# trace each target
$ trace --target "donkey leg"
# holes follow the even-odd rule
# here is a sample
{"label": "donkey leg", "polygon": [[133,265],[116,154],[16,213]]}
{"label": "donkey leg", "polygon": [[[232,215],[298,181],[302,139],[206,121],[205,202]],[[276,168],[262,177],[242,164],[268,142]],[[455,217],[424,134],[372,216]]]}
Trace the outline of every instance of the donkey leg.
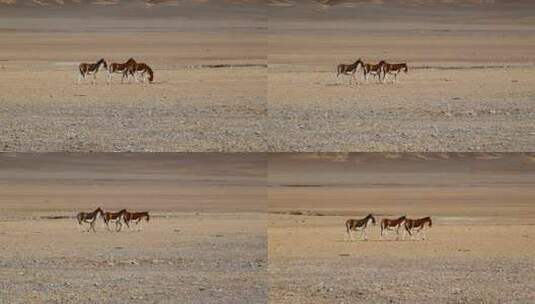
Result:
{"label": "donkey leg", "polygon": [[421,236],[423,233],[423,228],[420,228],[418,231],[418,237],[419,235],[422,240],[426,238],[421,238]]}

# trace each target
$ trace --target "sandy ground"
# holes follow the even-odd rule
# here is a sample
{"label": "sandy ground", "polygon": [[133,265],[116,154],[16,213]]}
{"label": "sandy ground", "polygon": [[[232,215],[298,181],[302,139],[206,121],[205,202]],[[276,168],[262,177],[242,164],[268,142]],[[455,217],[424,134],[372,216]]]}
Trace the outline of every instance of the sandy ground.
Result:
{"label": "sandy ground", "polygon": [[[106,301],[114,294],[120,303],[173,303],[178,298],[187,303],[373,303],[532,303],[535,297],[530,288],[534,282],[535,259],[534,161],[534,154],[468,153],[352,153],[302,154],[138,153],[47,153],[21,154],[7,153],[0,156],[0,242],[4,245],[0,250],[0,301],[14,303],[69,302],[93,303]],[[404,214],[412,218],[431,216],[434,224],[421,235],[399,239],[392,233],[380,239],[378,226],[370,227],[367,242],[355,234],[355,241],[348,241],[344,224],[346,218],[359,218],[371,212],[379,219]],[[96,233],[81,231],[73,217],[80,210],[89,211],[97,206],[110,210],[149,210],[153,216],[141,231],[108,232],[99,220]]]}
{"label": "sandy ground", "polygon": [[268,143],[273,151],[495,151],[532,151],[535,146],[535,129],[532,122],[534,117],[532,102],[534,94],[532,89],[535,84],[535,69],[531,67],[520,68],[462,69],[449,70],[429,69],[412,70],[406,75],[399,75],[399,83],[382,85],[371,81],[367,84],[362,80],[360,85],[349,86],[346,79],[337,79],[334,72],[271,72],[269,78],[270,105],[268,121],[270,125]]}
{"label": "sandy ground", "polygon": [[[534,5],[523,1],[462,2],[412,1],[331,1],[322,5],[308,1],[269,1],[267,7],[258,1],[181,2],[180,6],[148,6],[139,2],[113,2],[108,7],[84,4],[84,10],[69,2],[64,9],[57,3],[46,9],[20,2],[1,13],[0,38],[4,42],[0,55],[0,75],[2,82],[0,121],[0,148],[4,151],[258,151],[343,151],[531,151],[535,149],[535,134],[533,105],[535,74],[533,51],[535,47]],[[102,57],[120,63],[132,57],[150,64],[156,71],[155,83],[145,86],[115,84],[111,87],[105,86],[102,76],[96,86],[74,84],[76,64],[82,61],[95,61]],[[349,86],[347,77],[335,78],[337,64],[354,62],[358,58],[371,63],[384,59],[390,62],[408,62],[409,73],[400,75],[400,83],[383,85],[374,83]],[[234,68],[208,68],[216,63]],[[231,10],[221,10],[228,4]]]}
{"label": "sandy ground", "polygon": [[110,233],[99,227],[97,233],[85,233],[78,230],[74,219],[60,220],[20,220],[0,223],[1,230],[0,239],[2,243],[0,269],[1,276],[0,301],[7,303],[100,303],[112,301],[119,303],[176,303],[177,299],[186,303],[266,303],[266,243],[265,216],[257,214],[160,214],[165,217],[153,217],[140,232],[123,231],[118,233]]}
{"label": "sandy ground", "polygon": [[[0,156],[0,193],[0,244],[0,303],[176,303],[178,298],[183,303],[267,303],[267,267],[265,161],[263,155],[249,154],[160,154],[102,153],[92,154],[59,153],[15,154],[6,153]],[[106,211],[115,211],[126,208],[132,211],[150,211],[150,222],[143,222],[141,231],[108,232],[100,218],[97,223],[96,233],[82,231],[74,217],[80,211],[92,211],[99,205]]]}
{"label": "sandy ground", "polygon": [[[24,151],[31,152],[56,151],[265,151],[266,76],[265,31],[257,21],[235,19],[226,23],[214,21],[171,19],[97,17],[80,22],[67,13],[47,19],[23,17],[3,18],[0,24],[0,38],[6,43],[0,54],[0,71],[3,85],[0,100],[3,106],[0,115],[0,140],[3,151]],[[116,75],[111,86],[106,85],[104,72],[99,75],[95,86],[89,80],[77,85],[77,65],[81,62],[96,62],[100,57],[112,62],[124,62],[131,57],[150,65],[155,71],[155,82],[145,85],[120,83],[120,75]],[[227,67],[209,68],[221,64]]]}
{"label": "sandy ground", "polygon": [[[525,24],[533,21],[495,16],[496,24],[489,24],[485,11],[445,10],[445,16],[410,18],[412,14],[439,13],[431,7],[414,9],[404,21],[387,5],[374,11],[370,10],[367,15],[357,8],[348,8],[343,11],[326,11],[313,17],[305,15],[293,21],[287,13],[281,16],[275,11],[270,19],[269,46],[268,99],[269,147],[271,151],[474,151],[532,151],[535,146],[533,101],[535,32]],[[409,67],[408,73],[399,75],[397,84],[379,84],[375,81],[364,82],[361,70],[357,74],[360,85],[349,85],[349,76],[336,77],[336,68],[339,63],[351,64],[359,58],[366,62],[377,63],[380,59],[395,63],[406,62]],[[341,18],[352,10],[356,13],[355,18]],[[461,18],[464,12],[471,18]]]}
{"label": "sandy ground", "polygon": [[269,249],[269,271],[271,283],[270,302],[277,303],[418,303],[431,301],[435,303],[529,303],[535,300],[531,287],[535,281],[535,258],[533,254],[535,230],[533,225],[515,224],[496,225],[492,224],[475,225],[468,219],[464,221],[451,221],[439,219],[427,233],[426,241],[406,239],[397,241],[393,234],[380,240],[378,226],[370,229],[368,241],[346,241],[344,224],[346,217],[325,216],[321,217],[278,215],[271,215],[268,233]]}
{"label": "sandy ground", "polygon": [[[535,218],[533,183],[533,164],[529,155],[480,155],[432,154],[418,155],[348,154],[306,155],[284,154],[270,160],[269,218],[268,231],[269,271],[271,282],[270,301],[276,303],[532,303],[535,298],[530,286],[535,282],[534,228]],[[348,241],[344,224],[348,218],[361,218],[370,213],[376,214],[378,220],[406,215],[412,219],[431,215],[434,225],[425,231],[425,236],[398,238],[393,232],[381,239],[379,225],[371,226],[368,232],[368,241],[364,241],[359,233],[354,233],[355,241]]]}
{"label": "sandy ground", "polygon": [[205,69],[156,71],[156,82],[150,85],[120,84],[119,75],[112,86],[105,85],[104,76],[100,77],[97,85],[86,84],[76,85],[75,72],[69,69],[42,71],[11,70],[5,73],[14,84],[0,96],[3,108],[0,114],[3,151],[30,151],[34,152],[55,151],[112,151],[116,152],[137,151],[265,151],[264,129],[265,101],[262,96],[255,96],[263,87],[265,76],[261,68],[223,69],[213,70]]}

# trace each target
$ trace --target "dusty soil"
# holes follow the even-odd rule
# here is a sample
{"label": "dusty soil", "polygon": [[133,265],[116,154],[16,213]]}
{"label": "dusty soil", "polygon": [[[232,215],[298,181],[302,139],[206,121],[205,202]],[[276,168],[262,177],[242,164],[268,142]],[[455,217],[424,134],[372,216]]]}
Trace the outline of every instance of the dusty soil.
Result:
{"label": "dusty soil", "polygon": [[142,231],[107,232],[104,227],[98,227],[97,233],[79,231],[75,219],[55,220],[13,220],[0,223],[0,239],[2,243],[0,269],[0,303],[101,303],[113,301],[120,303],[176,303],[177,299],[186,303],[266,303],[267,278],[266,271],[267,266],[265,216],[260,214],[174,214],[166,213],[151,217],[150,222],[145,223]]}
{"label": "dusty soil", "polygon": [[[535,296],[530,286],[534,284],[535,254],[535,217],[533,183],[533,159],[531,154],[363,154],[283,154],[271,157],[269,168],[269,204],[270,212],[268,228],[269,273],[271,282],[270,299],[273,303],[528,303],[535,301]],[[411,218],[432,216],[433,226],[425,230],[425,236],[398,238],[393,232],[381,239],[379,225],[369,227],[368,241],[363,241],[359,233],[354,233],[355,241],[348,241],[344,223],[349,218],[361,218],[372,212],[378,220],[406,215]]]}
{"label": "dusty soil", "polygon": [[[63,151],[265,151],[266,78],[265,30],[258,21],[236,18],[229,22],[196,20],[105,17],[75,19],[68,12],[47,19],[23,17],[2,18],[0,25],[0,38],[6,43],[0,54],[0,73],[3,85],[0,100],[3,106],[0,115],[0,148],[4,151],[24,151],[28,152]],[[150,65],[155,71],[155,81],[150,84],[120,83],[120,75],[116,75],[112,85],[106,85],[106,72],[100,72],[95,86],[88,79],[79,86],[76,81],[78,76],[77,65],[81,62],[96,62],[100,57],[112,62],[124,62],[131,57]]]}
{"label": "dusty soil", "polygon": [[[46,8],[17,2],[1,12],[0,33],[4,46],[0,52],[0,73],[2,80],[0,123],[0,149],[7,151],[327,151],[531,151],[535,149],[535,134],[533,105],[535,32],[533,14],[535,7],[526,1],[448,1],[326,1],[269,1],[223,1],[182,1],[179,6],[159,6],[120,1],[93,5],[85,2],[83,10],[69,2],[63,8],[58,1]],[[76,64],[82,61],[95,61],[102,57],[119,63],[132,56],[156,69],[156,82],[148,86],[131,85],[105,86],[102,76],[96,86],[75,84]],[[358,57],[367,62],[408,62],[409,73],[400,75],[400,83],[383,85],[373,82],[350,86],[347,77],[335,78],[337,64],[354,62]],[[208,68],[220,64],[234,68]]]}
{"label": "dusty soil", "polygon": [[[270,151],[329,151],[532,151],[535,147],[534,112],[532,102],[534,95],[535,73],[533,51],[535,47],[535,33],[528,25],[534,23],[531,18],[524,18],[522,11],[505,8],[500,12],[488,12],[489,5],[477,9],[452,5],[438,8],[430,1],[424,5],[414,3],[410,8],[384,2],[374,5],[358,4],[313,10],[272,10],[270,14],[268,92],[269,107],[268,116],[269,129],[268,142]],[[364,82],[361,70],[357,73],[359,85],[349,85],[349,76],[336,77],[336,68],[339,63],[351,64],[359,58],[372,64],[382,60],[393,63],[406,62],[409,67],[408,73],[399,75],[397,83],[380,84],[376,81]]]}
{"label": "dusty soil", "polygon": [[[19,154],[4,153],[0,157],[0,244],[0,303],[176,303],[178,299],[185,303],[267,303],[267,266],[265,166],[264,156],[255,154],[165,153],[95,153],[41,153]],[[96,232],[83,232],[74,218],[78,211],[93,211],[99,205],[106,211],[115,211],[126,208],[132,211],[150,211],[150,222],[143,222],[141,231],[108,232],[99,217]]]}
{"label": "dusty soil", "polygon": [[105,151],[124,152],[143,151],[147,152],[176,151],[265,151],[264,129],[265,101],[261,95],[255,96],[262,88],[265,77],[262,68],[248,68],[211,70],[207,69],[156,71],[156,82],[149,85],[121,84],[117,76],[115,85],[107,86],[102,76],[97,85],[86,84],[76,85],[74,72],[71,68],[51,72],[44,70],[31,72],[11,69],[5,73],[15,83],[0,96],[3,108],[0,114],[2,129],[0,136],[4,151],[42,152],[47,151]]}
{"label": "dusty soil", "polygon": [[271,215],[268,232],[269,252],[269,273],[271,282],[270,299],[273,303],[419,303],[431,301],[435,303],[531,303],[535,298],[531,288],[535,281],[534,271],[535,267],[534,244],[535,230],[533,224],[478,224],[477,220],[469,217],[454,221],[438,218],[433,227],[426,232],[427,240],[397,240],[393,235],[380,239],[378,226],[370,229],[368,241],[346,241],[344,222],[348,217],[322,216],[318,217],[281,215]]}
{"label": "dusty soil", "polygon": [[532,105],[535,81],[535,68],[531,67],[479,69],[462,67],[454,70],[426,69],[412,70],[406,75],[399,75],[399,83],[391,84],[365,83],[349,86],[346,79],[337,79],[334,72],[304,72],[272,71],[269,77],[269,143],[271,151],[497,151],[532,151],[535,147],[535,128],[532,122],[535,116]]}

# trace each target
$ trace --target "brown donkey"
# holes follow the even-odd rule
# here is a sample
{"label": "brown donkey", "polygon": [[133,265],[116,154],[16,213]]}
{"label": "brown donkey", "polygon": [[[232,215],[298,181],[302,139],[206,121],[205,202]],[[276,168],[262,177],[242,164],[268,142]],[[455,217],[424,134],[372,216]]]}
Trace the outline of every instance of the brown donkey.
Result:
{"label": "brown donkey", "polygon": [[117,212],[104,212],[103,215],[103,219],[105,224],[106,224],[108,231],[111,231],[109,225],[110,222],[114,222],[116,227],[116,231],[118,232],[122,229],[122,225],[121,221],[123,218],[123,214],[128,211],[125,210],[127,209],[123,209]]}
{"label": "brown donkey", "polygon": [[153,70],[146,64],[144,63],[140,63],[132,62],[134,63],[130,63],[123,73],[123,77],[127,76],[129,74],[134,77],[135,81],[138,82],[137,75],[139,72],[141,76],[142,83],[144,83],[145,75],[145,73],[148,73],[149,77],[148,79],[150,83],[154,81],[154,74]]}
{"label": "brown donkey", "polygon": [[125,77],[129,76],[123,72],[128,68],[129,64],[133,64],[137,62],[132,58],[130,58],[124,63],[112,63],[108,65],[108,83],[109,85],[112,81],[112,75],[115,73],[124,75],[122,76],[121,83],[125,82],[124,81]]}
{"label": "brown donkey", "polygon": [[375,225],[376,221],[372,214],[370,214],[365,217],[361,219],[347,219],[346,224],[347,234],[350,240],[353,240],[353,237],[351,231],[361,231],[364,240],[367,240],[367,236],[366,229],[370,223],[370,222]]}
{"label": "brown donkey", "polygon": [[[135,222],[137,228],[141,221],[143,219],[145,219],[148,223],[150,219],[149,211],[141,212],[135,212],[133,213],[127,211],[123,212],[123,218],[125,222],[126,225],[131,229],[130,222]],[[139,226],[139,230],[141,230],[141,226]]]}
{"label": "brown donkey", "polygon": [[357,82],[355,75],[359,67],[359,66],[363,66],[364,64],[360,58],[354,63],[352,64],[339,64],[337,67],[337,77],[341,76],[339,75],[343,75],[352,76],[349,80],[349,84],[351,85],[351,80],[354,79],[356,84]]}
{"label": "brown donkey", "polygon": [[397,75],[402,72],[407,73],[408,71],[408,67],[406,63],[402,63],[394,64],[385,63],[383,66],[383,70],[384,80],[386,80],[386,76],[387,74],[394,75],[393,83],[397,81]]}
{"label": "brown donkey", "polygon": [[380,227],[381,225],[381,239],[385,233],[386,235],[386,231],[392,231],[395,227],[395,229],[397,236],[398,240],[399,238],[399,230],[402,226],[406,220],[406,216],[402,216],[396,219],[389,219],[385,218],[381,220]]}
{"label": "brown donkey", "polygon": [[371,64],[367,63],[363,65],[363,72],[366,83],[368,80],[368,74],[379,77],[379,81],[382,82],[381,75],[383,71],[383,67],[386,62],[383,60],[376,64]]}
{"label": "brown donkey", "polygon": [[99,206],[97,209],[92,212],[89,213],[85,212],[79,212],[76,217],[79,225],[82,226],[83,223],[89,223],[90,225],[87,231],[88,233],[91,229],[94,232],[96,232],[95,227],[95,223],[99,214],[102,216],[103,212],[103,211]]}
{"label": "brown donkey", "polygon": [[[428,224],[428,227],[432,227],[432,222],[431,217],[423,217],[425,218],[415,219],[411,219],[407,218],[404,225],[405,226],[405,230],[410,234],[412,239],[413,235],[413,232],[417,232],[415,233],[418,234],[422,233],[426,223]],[[426,240],[425,239],[425,232],[422,239]]]}
{"label": "brown donkey", "polygon": [[96,79],[96,75],[98,72],[101,65],[103,65],[106,70],[107,68],[107,64],[106,62],[103,58],[101,59],[95,63],[81,63],[79,66],[79,74],[78,83],[80,83],[84,78],[85,80],[86,76],[93,75],[92,82],[93,84]]}

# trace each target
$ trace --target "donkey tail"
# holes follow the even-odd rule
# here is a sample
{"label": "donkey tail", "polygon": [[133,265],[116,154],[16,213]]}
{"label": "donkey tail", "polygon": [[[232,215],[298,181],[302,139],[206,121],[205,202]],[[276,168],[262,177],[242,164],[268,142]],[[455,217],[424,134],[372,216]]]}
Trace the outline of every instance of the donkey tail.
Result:
{"label": "donkey tail", "polygon": [[147,71],[149,74],[149,81],[152,82],[154,81],[154,73],[152,69],[148,66],[147,67]]}
{"label": "donkey tail", "polygon": [[380,224],[381,234],[382,237],[383,233],[385,227],[385,223],[382,221],[381,222]]}

